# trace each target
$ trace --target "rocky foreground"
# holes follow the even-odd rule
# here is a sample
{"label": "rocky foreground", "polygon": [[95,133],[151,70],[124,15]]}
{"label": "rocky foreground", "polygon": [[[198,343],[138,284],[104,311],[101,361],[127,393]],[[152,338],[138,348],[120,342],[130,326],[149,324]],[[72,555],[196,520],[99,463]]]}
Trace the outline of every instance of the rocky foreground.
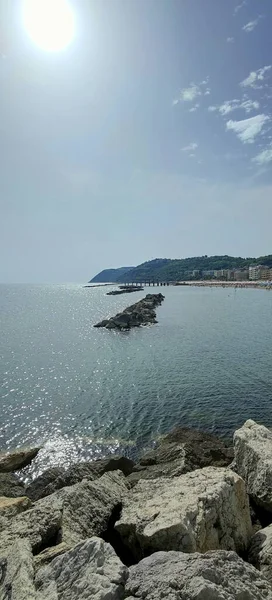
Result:
{"label": "rocky foreground", "polygon": [[98,328],[103,327],[107,329],[127,330],[135,327],[157,323],[155,308],[160,305],[164,299],[164,296],[160,293],[156,294],[147,294],[144,299],[128,307],[122,312],[111,318],[103,320],[95,325],[93,326]]}
{"label": "rocky foreground", "polygon": [[178,429],[165,437],[158,447],[144,455],[136,465],[126,457],[111,457],[96,461],[72,465],[68,468],[50,468],[25,488],[18,476],[18,470],[30,462],[38,449],[13,454],[0,459],[0,600],[159,600],[272,600],[272,432],[253,421],[248,421],[234,434],[234,448],[211,435],[187,429]]}

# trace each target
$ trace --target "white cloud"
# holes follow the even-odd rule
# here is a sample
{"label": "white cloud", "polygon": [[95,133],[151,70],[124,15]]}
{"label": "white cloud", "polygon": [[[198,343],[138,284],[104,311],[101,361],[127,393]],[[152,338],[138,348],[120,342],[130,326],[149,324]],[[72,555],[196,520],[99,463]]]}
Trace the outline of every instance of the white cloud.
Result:
{"label": "white cloud", "polygon": [[190,102],[194,100],[197,96],[201,95],[201,91],[198,85],[193,84],[187,88],[184,88],[181,92],[180,96],[180,100],[186,102]]}
{"label": "white cloud", "polygon": [[[180,93],[179,97],[174,100],[172,104],[175,105],[181,102],[193,102],[197,97],[205,95],[209,95],[211,91],[207,86],[210,77],[206,77],[206,78],[198,84],[192,83],[187,88],[183,88]],[[195,111],[190,111],[193,112]]]}
{"label": "white cloud", "polygon": [[252,32],[256,27],[257,26],[259,21],[261,17],[259,16],[258,18],[253,21],[248,22],[247,24],[242,27],[242,30],[248,33]]}
{"label": "white cloud", "polygon": [[218,111],[224,116],[228,114],[237,108],[239,104],[239,100],[234,99],[234,100],[229,101],[225,101],[223,104],[218,107]]}
{"label": "white cloud", "polygon": [[200,104],[196,103],[194,106],[189,109],[189,112],[194,112],[199,108]]}
{"label": "white cloud", "polygon": [[260,133],[266,122],[270,120],[269,116],[262,114],[249,118],[244,120],[238,121],[229,120],[226,125],[226,130],[233,130],[237,135],[240,140],[244,143],[253,143],[256,136]]}
{"label": "white cloud", "polygon": [[237,5],[234,10],[234,17],[245,5],[246,7],[247,1],[248,0],[244,0],[240,3],[242,4]]}
{"label": "white cloud", "polygon": [[182,150],[184,152],[188,152],[190,153],[189,156],[194,156],[196,155],[191,153],[193,152],[198,148],[198,144],[196,142],[192,142],[187,146],[183,147]]}
{"label": "white cloud", "polygon": [[261,165],[265,165],[272,161],[272,144],[270,147],[260,153],[255,157],[252,160],[258,164]]}
{"label": "white cloud", "polygon": [[234,43],[234,38],[232,37],[228,37],[227,39],[227,43]]}
{"label": "white cloud", "polygon": [[243,109],[246,113],[250,113],[253,110],[259,109],[259,102],[250,100],[251,99],[244,100],[232,99],[234,100],[225,101],[222,105],[214,106],[209,106],[208,109],[211,113],[212,112],[218,111],[223,117],[235,110],[239,109]]}
{"label": "white cloud", "polygon": [[265,77],[265,73],[271,69],[272,65],[268,65],[255,71],[250,72],[249,76],[239,84],[243,87],[251,87],[256,89],[260,88],[264,87],[263,86],[257,83],[260,81],[264,81]]}
{"label": "white cloud", "polygon": [[243,101],[239,107],[244,109],[246,113],[250,113],[253,110],[258,110],[260,106],[259,102],[258,101],[246,100],[244,101]]}

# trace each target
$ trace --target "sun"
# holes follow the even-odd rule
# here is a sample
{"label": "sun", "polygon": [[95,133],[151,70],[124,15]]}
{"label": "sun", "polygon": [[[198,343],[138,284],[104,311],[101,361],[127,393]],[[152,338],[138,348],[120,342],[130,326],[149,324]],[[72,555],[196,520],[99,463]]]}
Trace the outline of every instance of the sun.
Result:
{"label": "sun", "polygon": [[67,0],[22,0],[22,15],[24,27],[32,41],[43,50],[50,52],[56,52],[65,49],[73,40],[75,32],[75,18],[71,6]]}

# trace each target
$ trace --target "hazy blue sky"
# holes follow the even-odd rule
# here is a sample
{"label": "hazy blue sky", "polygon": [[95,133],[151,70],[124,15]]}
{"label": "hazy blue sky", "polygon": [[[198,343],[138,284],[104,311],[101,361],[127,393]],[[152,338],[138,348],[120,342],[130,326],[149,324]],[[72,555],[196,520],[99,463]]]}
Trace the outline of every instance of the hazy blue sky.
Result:
{"label": "hazy blue sky", "polygon": [[272,1],[266,0],[71,0],[76,20],[75,38],[70,46],[60,52],[46,52],[32,43],[23,27],[19,0],[1,0],[0,117],[1,136],[0,187],[1,218],[0,229],[0,281],[86,281],[100,269],[139,263],[155,257],[182,257],[207,254],[258,255],[272,252],[272,47],[271,43]]}

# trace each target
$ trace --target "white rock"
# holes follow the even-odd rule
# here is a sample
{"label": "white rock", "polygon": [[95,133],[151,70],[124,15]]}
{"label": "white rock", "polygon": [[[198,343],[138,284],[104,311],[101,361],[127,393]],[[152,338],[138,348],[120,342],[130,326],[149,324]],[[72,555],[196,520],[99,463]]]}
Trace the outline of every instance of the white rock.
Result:
{"label": "white rock", "polygon": [[128,573],[128,569],[123,565],[115,553],[112,547],[101,539],[94,537],[86,541],[77,545],[71,550],[63,555],[55,559],[46,567],[39,570],[36,576],[37,600],[122,600],[124,597],[124,588]]}
{"label": "white rock", "polygon": [[57,542],[65,542],[68,546],[72,546],[83,540],[95,535],[102,535],[107,529],[108,524],[114,510],[120,506],[123,495],[128,491],[124,475],[119,470],[104,475],[92,483],[86,480],[72,486],[64,488],[34,503],[33,508],[11,519],[8,525],[0,534],[0,557],[6,556],[12,546],[18,537],[29,539],[33,552],[38,553],[41,547],[45,548]]}
{"label": "white rock", "polygon": [[263,573],[272,585],[272,525],[258,531],[252,538],[250,542],[248,557],[249,561]]}
{"label": "white rock", "polygon": [[186,552],[204,552],[214,549],[222,549],[242,551],[247,547],[252,530],[248,499],[243,480],[229,469],[223,468],[207,467],[173,478],[160,478],[152,480],[140,480],[136,486],[125,496],[121,517],[115,526],[125,545],[133,553],[135,560],[140,560],[144,556],[159,550],[180,550]]}
{"label": "white rock", "polygon": [[272,591],[268,582],[259,571],[246,563],[233,552],[221,551],[217,551],[204,554],[185,554],[181,552],[157,552],[129,569],[129,576],[126,586],[126,600],[157,600],[161,599],[166,600],[272,600]]}
{"label": "white rock", "polygon": [[236,470],[246,483],[248,492],[257,505],[272,513],[272,432],[265,427],[256,423],[252,420],[248,420],[240,429],[235,432],[234,437],[235,465]]}

